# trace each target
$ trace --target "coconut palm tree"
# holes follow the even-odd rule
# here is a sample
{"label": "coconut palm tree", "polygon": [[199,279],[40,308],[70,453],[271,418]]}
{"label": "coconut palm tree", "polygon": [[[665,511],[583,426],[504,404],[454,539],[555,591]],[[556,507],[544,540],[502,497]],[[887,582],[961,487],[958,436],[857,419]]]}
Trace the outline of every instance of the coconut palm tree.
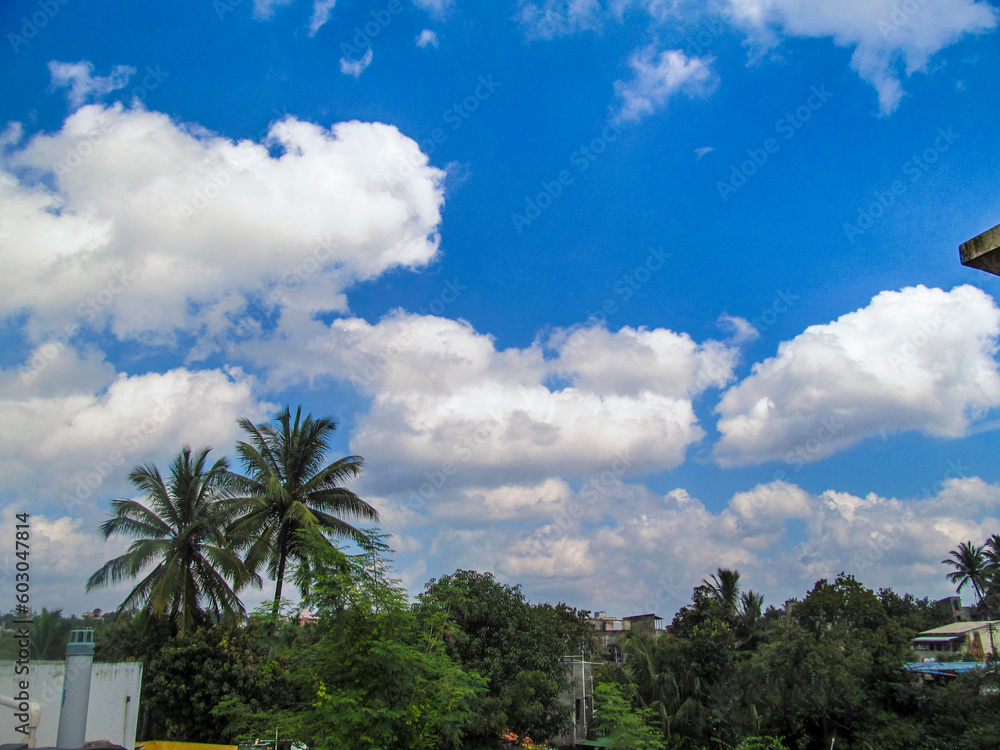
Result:
{"label": "coconut palm tree", "polygon": [[722,605],[727,613],[736,613],[740,600],[740,575],[738,571],[727,569],[719,568],[716,573],[711,575],[709,579],[704,579],[701,585],[707,587],[713,599]]}
{"label": "coconut palm tree", "polygon": [[170,476],[164,480],[155,464],[137,466],[128,477],[142,495],[142,499],[119,499],[111,502],[112,517],[99,527],[105,539],[119,533],[136,539],[125,554],[109,561],[90,577],[86,585],[87,591],[137,577],[152,564],[152,569],[131,591],[119,608],[116,624],[125,613],[138,609],[155,616],[167,614],[177,632],[182,635],[195,627],[209,611],[218,619],[245,613],[236,592],[247,585],[261,586],[261,578],[249,569],[230,546],[225,536],[225,529],[233,520],[234,504],[225,497],[224,484],[229,476],[227,459],[221,458],[206,470],[208,447],[193,455],[187,445],[171,464]]}
{"label": "coconut palm tree", "polygon": [[[992,580],[996,577],[999,569],[998,564],[987,551],[987,546],[976,546],[971,541],[958,544],[958,548],[950,551],[950,557],[945,559],[941,563],[955,567],[953,571],[947,574],[947,578],[953,583],[957,584],[956,592],[960,593],[967,584],[971,584],[977,597],[977,608],[981,608],[983,604],[983,599]],[[992,626],[989,630],[992,654],[996,653]]]}
{"label": "coconut palm tree", "polygon": [[230,528],[231,536],[246,554],[246,562],[254,571],[263,564],[275,582],[273,612],[277,614],[288,563],[308,566],[308,556],[303,547],[300,532],[315,532],[318,538],[327,535],[349,539],[364,547],[368,537],[343,518],[378,521],[378,511],[341,484],[360,473],[364,460],[358,456],[348,456],[323,465],[336,424],[331,418],[314,418],[308,413],[303,419],[300,406],[293,418],[287,406],[272,423],[255,425],[248,419],[239,419],[238,424],[248,435],[248,441],[238,443],[236,449],[246,476],[232,476],[241,509],[240,517]]}
{"label": "coconut palm tree", "polygon": [[764,596],[753,591],[749,590],[740,595],[740,607],[737,617],[736,630],[738,637],[738,648],[748,647],[753,649],[761,633],[763,621],[763,610]]}

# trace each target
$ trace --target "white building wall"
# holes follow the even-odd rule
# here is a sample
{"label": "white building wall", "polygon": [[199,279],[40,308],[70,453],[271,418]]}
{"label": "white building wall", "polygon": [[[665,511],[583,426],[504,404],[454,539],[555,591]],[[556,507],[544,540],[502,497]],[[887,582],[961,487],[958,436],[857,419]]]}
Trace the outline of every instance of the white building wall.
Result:
{"label": "white building wall", "polygon": [[[101,663],[93,664],[85,741],[105,740],[134,750],[139,710],[142,664],[134,662]],[[55,747],[57,738],[65,665],[62,661],[36,661],[31,663],[29,698],[41,706],[41,718],[36,740],[37,747]],[[15,731],[13,712],[0,706],[0,739],[0,743],[24,742],[24,735]],[[24,678],[14,674],[15,663],[0,661],[0,695],[17,696],[17,681]]]}

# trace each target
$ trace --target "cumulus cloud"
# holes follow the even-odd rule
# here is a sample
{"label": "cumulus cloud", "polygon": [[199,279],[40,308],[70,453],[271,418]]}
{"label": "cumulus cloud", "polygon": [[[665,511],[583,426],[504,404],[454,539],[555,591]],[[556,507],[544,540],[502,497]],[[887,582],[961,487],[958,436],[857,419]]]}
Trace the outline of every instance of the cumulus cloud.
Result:
{"label": "cumulus cloud", "polygon": [[[668,618],[690,600],[692,588],[719,566],[739,569],[745,586],[766,594],[769,605],[806,593],[819,578],[833,579],[841,570],[855,575],[869,587],[888,586],[920,596],[945,596],[952,592],[939,562],[961,541],[981,541],[1000,530],[1000,488],[975,477],[955,476],[951,475],[915,498],[886,498],[873,493],[859,496],[832,489],[814,495],[793,484],[779,480],[736,493],[717,511],[681,488],[660,495],[641,485],[608,482],[595,497],[585,486],[578,494],[553,483],[503,488],[510,501],[482,492],[458,491],[427,505],[426,528],[436,534],[420,555],[433,567],[442,559],[459,566],[496,571],[502,579],[521,583],[533,598],[566,601],[580,607],[609,610],[618,615],[655,612]],[[453,527],[455,509],[464,501],[464,517],[479,511],[494,521],[488,530],[440,531],[442,523]],[[406,528],[414,534],[414,517],[407,517]],[[493,515],[501,505],[507,515]]]}
{"label": "cumulus cloud", "polygon": [[851,0],[834,5],[796,0],[728,0],[732,21],[752,31],[755,41],[765,47],[775,44],[781,35],[820,38],[829,37],[839,46],[853,48],[851,67],[878,92],[880,113],[888,114],[897,107],[903,95],[901,72],[907,76],[924,69],[932,56],[967,34],[986,32],[996,27],[998,12],[993,6],[979,0],[924,0],[908,4],[887,0]]}
{"label": "cumulus cloud", "polygon": [[686,335],[668,331],[624,328],[615,334],[598,327],[557,333],[549,340],[524,348],[497,349],[491,337],[478,332],[465,322],[396,312],[374,325],[356,318],[336,319],[328,326],[293,316],[284,317],[278,336],[243,347],[240,354],[269,369],[272,386],[280,387],[306,379],[332,377],[351,381],[372,397],[371,410],[360,419],[352,435],[351,449],[378,462],[379,490],[422,482],[422,472],[447,460],[461,466],[457,482],[469,486],[498,486],[515,476],[544,478],[562,474],[580,475],[627,457],[629,473],[672,468],[683,461],[687,446],[704,437],[692,408],[692,398],[730,381],[737,354],[718,342],[695,343]]}
{"label": "cumulus cloud", "polygon": [[39,135],[0,156],[0,222],[6,234],[5,274],[0,284],[0,316],[28,313],[28,329],[35,342],[71,322],[110,329],[117,338],[170,343],[177,330],[208,337],[229,335],[252,301],[271,300],[279,308],[287,297],[312,310],[345,310],[344,290],[357,281],[374,278],[392,268],[425,266],[437,257],[444,173],[430,165],[415,143],[390,125],[345,121],[329,129],[289,117],[273,124],[262,142],[234,142],[193,125],[180,125],[161,113],[88,104],[69,117],[57,133]]}
{"label": "cumulus cloud", "polygon": [[85,356],[67,347],[39,372],[0,371],[0,417],[6,426],[0,438],[0,479],[7,493],[33,493],[35,509],[50,505],[73,515],[98,513],[104,503],[127,487],[126,476],[134,465],[151,460],[169,460],[184,443],[195,447],[214,446],[221,454],[230,450],[239,431],[234,420],[244,416],[254,420],[267,419],[277,408],[272,404],[258,401],[253,394],[253,380],[238,370],[191,371],[183,368],[138,375],[117,374],[95,352]]}
{"label": "cumulus cloud", "polygon": [[657,45],[653,44],[635,52],[630,56],[629,64],[633,74],[631,79],[615,81],[615,92],[622,102],[616,115],[620,121],[636,121],[663,108],[671,97],[682,92],[691,95],[703,95],[715,87],[716,79],[710,67],[713,58],[688,58],[682,50],[657,51]]}
{"label": "cumulus cloud", "polygon": [[868,306],[827,324],[811,326],[793,340],[780,343],[777,356],[755,365],[751,375],[725,392],[718,407],[721,438],[714,451],[718,462],[726,467],[781,459],[799,465],[825,457],[866,437],[886,431],[918,431],[943,438],[966,435],[970,425],[988,409],[1000,405],[1000,378],[995,357],[1000,329],[1000,313],[991,297],[971,286],[958,287],[950,292],[921,286],[879,293]]}
{"label": "cumulus cloud", "polygon": [[89,101],[98,99],[127,85],[128,81],[136,72],[135,68],[124,65],[115,66],[109,76],[93,76],[94,66],[89,60],[72,63],[50,61],[48,65],[53,88],[69,88],[68,97],[71,106],[74,110]]}
{"label": "cumulus cloud", "polygon": [[370,46],[361,58],[352,61],[342,57],[340,60],[340,69],[343,74],[352,76],[356,78],[360,77],[361,73],[369,67],[373,59],[373,50]]}
{"label": "cumulus cloud", "polygon": [[[84,579],[102,566],[106,560],[126,552],[128,539],[116,538],[105,541],[93,526],[91,531],[83,519],[39,513],[34,502],[4,508],[0,516],[7,528],[13,528],[16,513],[30,512],[31,546],[32,602],[35,609],[64,609],[64,616],[80,614],[98,607],[112,612],[135,583],[123,582],[97,593],[85,594]],[[6,589],[12,590],[17,559],[10,552],[4,551],[0,556],[0,582]]]}
{"label": "cumulus cloud", "polygon": [[436,32],[428,29],[423,29],[416,39],[416,44],[418,48],[425,48],[429,46],[436,48],[439,46],[438,36]]}

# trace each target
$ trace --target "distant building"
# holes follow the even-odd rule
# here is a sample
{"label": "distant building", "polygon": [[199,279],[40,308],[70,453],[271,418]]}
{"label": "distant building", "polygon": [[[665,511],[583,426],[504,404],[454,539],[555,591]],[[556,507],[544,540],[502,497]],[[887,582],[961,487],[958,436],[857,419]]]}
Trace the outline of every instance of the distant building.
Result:
{"label": "distant building", "polygon": [[662,623],[663,618],[655,614],[634,615],[623,618],[625,625],[625,630],[638,631],[645,631],[654,634],[663,627],[657,623]]}
{"label": "distant building", "polygon": [[560,695],[560,700],[572,707],[572,723],[567,733],[553,741],[554,746],[562,748],[574,748],[587,739],[588,731],[593,722],[594,707],[593,688],[593,667],[601,663],[587,661],[581,656],[568,656],[561,659],[571,679],[569,688]]}
{"label": "distant building", "polygon": [[936,604],[943,608],[947,608],[950,617],[956,622],[969,622],[977,619],[976,607],[961,606],[961,596],[951,596],[937,601]]}
{"label": "distant building", "polygon": [[935,659],[939,656],[947,654],[965,654],[977,661],[984,661],[986,653],[991,649],[990,632],[992,628],[994,642],[1000,646],[1000,620],[957,622],[919,633],[913,640],[913,648],[921,660]]}
{"label": "distant building", "polygon": [[595,628],[598,645],[598,655],[606,661],[612,663],[622,663],[624,658],[621,646],[621,641],[625,632],[646,632],[653,634],[663,631],[662,623],[663,618],[651,613],[647,614],[628,616],[621,619],[609,616],[603,611],[598,611],[588,620]]}

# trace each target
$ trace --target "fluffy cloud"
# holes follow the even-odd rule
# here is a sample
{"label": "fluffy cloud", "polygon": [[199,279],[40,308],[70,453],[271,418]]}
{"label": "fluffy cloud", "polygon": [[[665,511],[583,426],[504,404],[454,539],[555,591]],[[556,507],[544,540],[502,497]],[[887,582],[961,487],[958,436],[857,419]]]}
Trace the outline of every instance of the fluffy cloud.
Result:
{"label": "fluffy cloud", "polygon": [[714,341],[697,346],[687,335],[669,331],[625,328],[615,334],[598,327],[558,333],[545,343],[498,351],[492,339],[465,323],[437,317],[395,313],[374,325],[355,318],[337,319],[326,327],[302,317],[285,316],[278,336],[243,347],[241,354],[271,370],[271,384],[278,387],[305,379],[332,377],[349,380],[373,398],[370,411],[361,418],[352,435],[352,450],[371,458],[382,489],[422,483],[428,468],[437,469],[443,461],[454,463],[458,477],[449,484],[493,486],[518,478],[587,474],[625,460],[628,473],[671,468],[682,462],[687,446],[703,438],[690,400],[710,388],[731,381],[736,352]]}
{"label": "fluffy cloud", "polygon": [[896,109],[903,94],[899,68],[901,63],[906,76],[924,68],[933,55],[969,33],[980,33],[996,28],[998,11],[987,3],[976,0],[914,0],[910,3],[900,3],[895,0],[849,0],[835,4],[810,2],[803,0],[729,0],[729,11],[734,22],[752,31],[756,40],[766,46],[772,45],[780,34],[805,37],[831,37],[837,46],[853,47],[851,66],[862,78],[877,89],[881,113],[886,114]]}
{"label": "fluffy cloud", "polygon": [[[289,117],[272,125],[263,143],[235,142],[146,110],[87,105],[69,117],[58,133],[37,135],[23,146],[8,148],[0,162],[0,228],[6,235],[5,273],[0,285],[0,316],[26,312],[34,339],[69,322],[109,326],[117,337],[167,341],[178,330],[210,336],[225,334],[252,299],[264,299],[279,286],[294,286],[296,302],[317,309],[345,309],[344,288],[397,267],[422,267],[436,258],[444,173],[430,166],[416,144],[389,125],[345,121],[328,129]],[[18,128],[7,128],[7,143],[18,136]]]}
{"label": "fluffy cloud", "polygon": [[[438,531],[443,523],[453,527],[458,496],[466,502],[465,517],[479,511],[494,521],[489,530],[441,531],[420,552],[432,569],[446,560],[453,565],[496,571],[503,579],[523,583],[531,598],[568,601],[578,607],[609,610],[619,615],[653,611],[667,617],[689,601],[692,588],[720,566],[740,570],[745,587],[765,593],[769,604],[779,605],[788,597],[803,595],[820,578],[833,579],[841,570],[855,575],[870,587],[888,586],[920,596],[945,596],[953,591],[940,562],[960,541],[981,541],[1000,530],[1000,488],[975,477],[951,477],[918,497],[903,500],[870,494],[862,497],[830,489],[815,496],[795,485],[778,480],[735,494],[723,508],[714,511],[682,488],[660,495],[640,485],[606,484],[596,497],[584,491],[575,494],[553,484],[502,488],[511,501],[487,493],[455,492],[456,499],[428,504],[425,528]],[[514,513],[494,517],[498,502]],[[409,516],[405,528],[415,534],[415,517]],[[550,514],[548,520],[538,521],[540,507]]]}
{"label": "fluffy cloud", "polygon": [[718,462],[726,467],[780,459],[799,464],[823,458],[870,435],[888,431],[918,430],[941,438],[965,435],[971,422],[989,408],[1000,405],[1000,377],[994,357],[1000,332],[1000,314],[991,297],[971,286],[958,287],[950,292],[920,286],[879,293],[866,307],[827,324],[811,326],[793,340],[781,343],[776,356],[754,366],[752,374],[725,393],[718,407],[721,438],[714,451]]}
{"label": "fluffy cloud", "polygon": [[135,72],[134,68],[122,65],[116,66],[107,77],[93,76],[94,65],[87,61],[72,63],[51,61],[48,65],[52,79],[52,87],[57,88],[69,88],[68,98],[71,106],[75,109],[92,99],[98,99],[107,94],[124,87]]}
{"label": "fluffy cloud", "polygon": [[34,372],[0,371],[0,416],[6,427],[0,438],[0,476],[6,496],[31,493],[33,510],[50,505],[64,513],[93,517],[105,507],[103,501],[120,494],[127,486],[126,477],[132,466],[149,461],[168,462],[185,443],[195,448],[214,446],[220,455],[231,450],[239,431],[234,420],[244,416],[256,421],[268,418],[276,409],[275,405],[260,402],[252,395],[252,381],[239,371],[191,371],[184,368],[141,375],[117,374],[96,354],[80,355],[67,347],[43,368]]}
{"label": "fluffy cloud", "polygon": [[704,94],[714,88],[716,81],[710,67],[712,58],[689,58],[680,50],[657,51],[657,46],[653,44],[632,54],[628,63],[634,75],[627,81],[615,81],[615,92],[622,101],[617,116],[621,121],[636,121],[663,108],[673,95],[682,92],[692,95]]}

